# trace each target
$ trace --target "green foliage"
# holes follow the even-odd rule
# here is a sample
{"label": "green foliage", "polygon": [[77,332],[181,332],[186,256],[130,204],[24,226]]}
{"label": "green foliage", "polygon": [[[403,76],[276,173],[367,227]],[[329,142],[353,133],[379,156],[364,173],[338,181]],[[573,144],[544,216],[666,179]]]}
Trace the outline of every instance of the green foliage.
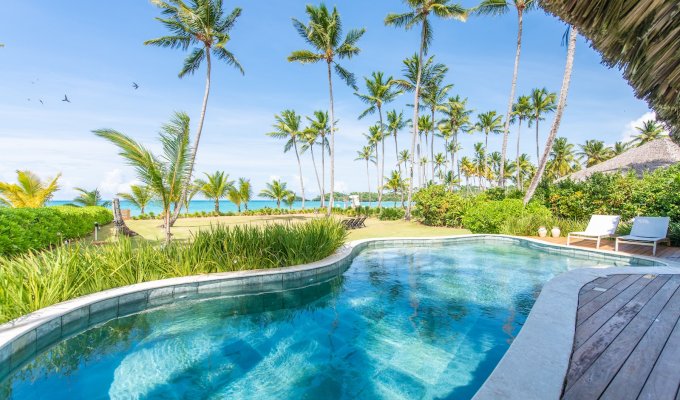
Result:
{"label": "green foliage", "polygon": [[462,221],[464,227],[470,230],[474,233],[487,233],[496,234],[501,233],[501,229],[508,221],[532,215],[538,218],[551,218],[551,212],[544,206],[535,202],[531,203],[525,208],[521,199],[505,199],[500,201],[492,201],[480,202],[469,208],[463,217]]}
{"label": "green foliage", "polygon": [[441,185],[432,185],[418,191],[414,196],[415,207],[414,214],[420,221],[426,225],[437,226],[461,227],[463,217],[466,211],[479,199],[475,198],[462,196],[461,194],[447,191],[445,187]]}
{"label": "green foliage", "polygon": [[508,219],[501,225],[498,233],[503,234],[523,236],[536,236],[538,232],[539,227],[543,226],[550,230],[554,227],[559,227],[561,231],[561,236],[566,237],[569,232],[576,232],[585,230],[588,220],[583,220],[565,219],[541,214],[530,214],[517,218],[512,218]]}
{"label": "green foliage", "polygon": [[188,243],[175,242],[162,247],[146,241],[132,242],[126,239],[104,246],[87,246],[80,244],[61,246],[47,252],[31,252],[14,257],[0,257],[0,318],[0,323],[50,305],[80,296],[116,287],[148,281],[181,276],[228,271],[274,268],[312,262],[329,256],[342,245],[346,237],[346,231],[336,219],[319,218],[305,223],[231,227],[219,226],[200,232]]}
{"label": "green foliage", "polygon": [[405,214],[405,210],[404,210],[400,208],[382,208],[378,216],[379,219],[384,221],[385,220],[399,220],[404,218]]}
{"label": "green foliage", "polygon": [[0,255],[11,255],[32,250],[39,250],[60,243],[64,240],[81,237],[93,232],[95,222],[102,224],[109,224],[113,218],[111,211],[102,207],[87,207],[57,206],[55,207],[33,208],[0,208]]}

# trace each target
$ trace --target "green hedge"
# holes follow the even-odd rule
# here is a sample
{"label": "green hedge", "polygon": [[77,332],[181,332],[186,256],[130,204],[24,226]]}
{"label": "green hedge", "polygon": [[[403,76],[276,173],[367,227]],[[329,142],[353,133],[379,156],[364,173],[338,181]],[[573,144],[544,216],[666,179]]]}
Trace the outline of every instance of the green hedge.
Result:
{"label": "green hedge", "polygon": [[0,208],[0,255],[10,255],[25,252],[29,250],[39,250],[57,244],[64,240],[81,237],[93,232],[95,222],[102,224],[109,224],[113,218],[111,211],[102,207],[88,207],[56,206],[54,207],[32,208]]}
{"label": "green hedge", "polygon": [[464,227],[475,233],[487,233],[496,234],[501,233],[503,227],[508,221],[518,219],[530,215],[540,218],[551,218],[550,210],[541,204],[533,202],[524,207],[522,199],[505,199],[498,201],[491,201],[481,202],[470,208],[463,217],[462,221]]}
{"label": "green hedge", "polygon": [[378,215],[378,219],[383,221],[390,220],[399,220],[404,218],[405,214],[405,210],[398,208],[383,208]]}
{"label": "green hedge", "polygon": [[414,198],[415,205],[414,214],[423,224],[433,226],[461,227],[463,217],[467,210],[475,203],[483,200],[484,196],[472,197],[467,197],[460,194],[448,191],[443,185],[433,185],[422,189],[415,193]]}

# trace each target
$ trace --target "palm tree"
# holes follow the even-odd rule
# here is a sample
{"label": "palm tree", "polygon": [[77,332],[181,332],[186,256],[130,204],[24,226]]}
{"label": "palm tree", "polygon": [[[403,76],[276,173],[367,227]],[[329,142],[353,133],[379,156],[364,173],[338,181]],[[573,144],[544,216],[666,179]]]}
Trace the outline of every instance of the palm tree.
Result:
{"label": "palm tree", "polygon": [[537,1],[533,0],[484,0],[475,9],[478,14],[489,15],[499,15],[507,13],[513,5],[516,10],[518,18],[518,25],[516,49],[512,81],[503,133],[503,141],[501,155],[502,156],[500,168],[500,184],[504,187],[505,165],[505,161],[509,131],[509,127],[516,87],[521,49],[523,24],[523,13],[532,9],[537,5]]}
{"label": "palm tree", "polygon": [[185,113],[177,112],[171,121],[163,126],[160,135],[160,140],[162,147],[162,156],[158,157],[152,153],[144,146],[130,137],[111,129],[101,129],[93,131],[98,136],[108,140],[119,148],[119,154],[136,170],[138,179],[144,184],[159,198],[164,218],[165,242],[169,243],[171,239],[171,214],[178,214],[183,202],[183,187],[187,177],[190,173],[190,163],[192,150],[189,143],[190,137],[190,117]]}
{"label": "palm tree", "polygon": [[411,160],[411,156],[408,150],[402,150],[402,151],[398,153],[397,164],[399,165],[404,164],[404,169],[406,169],[407,163]]}
{"label": "palm tree", "polygon": [[[531,96],[519,96],[517,102],[513,106],[511,117],[513,124],[516,120],[518,127],[518,133],[516,147],[516,158],[515,163],[519,166],[521,135],[521,126],[523,121],[532,117],[532,111]],[[518,176],[516,178],[518,184],[521,180],[519,176],[520,172],[520,168],[516,168]]]}
{"label": "palm tree", "polygon": [[282,200],[287,207],[288,205],[289,210],[292,210],[292,208],[297,197],[295,193],[291,191],[287,191],[287,193],[286,194]]}
{"label": "palm tree", "polygon": [[[315,160],[314,151],[314,145],[317,144],[318,136],[318,131],[309,127],[303,130],[301,137],[302,143],[300,154],[304,152],[309,149],[311,154],[312,162],[318,187],[320,195],[323,196],[323,192]],[[323,199],[322,197],[322,205],[323,203]],[[323,154],[323,148],[322,151]]]}
{"label": "palm tree", "polygon": [[[418,124],[414,122],[419,120],[419,103],[422,73],[422,63],[424,55],[427,54],[428,49],[433,37],[432,29],[429,18],[431,13],[440,18],[455,19],[463,21],[467,18],[467,10],[459,4],[449,4],[449,0],[409,0],[407,3],[411,10],[405,13],[399,14],[390,13],[385,19],[385,24],[399,27],[403,27],[407,30],[419,25],[421,30],[420,34],[419,49],[417,60],[418,64],[416,75],[414,91],[414,100],[413,131],[411,147],[411,162],[410,177],[409,181],[413,183],[413,176],[415,148],[416,141],[418,137]],[[412,189],[413,185],[411,184],[408,191],[407,208],[405,215],[405,220],[410,220],[411,216]]]}
{"label": "palm tree", "polygon": [[42,207],[52,198],[54,194],[59,189],[58,180],[62,174],[57,174],[55,177],[44,182],[33,172],[26,170],[17,170],[17,184],[4,182],[0,182],[0,200],[12,207],[17,208],[37,208]]}
{"label": "palm tree", "polygon": [[216,171],[212,174],[204,173],[207,179],[207,180],[196,179],[195,183],[198,187],[200,192],[206,197],[214,201],[214,211],[218,214],[220,213],[219,204],[219,200],[225,198],[233,187],[233,181],[229,181],[229,175],[224,173],[224,171]]}
{"label": "palm tree", "polygon": [[[428,143],[428,136],[429,132],[434,131],[434,121],[427,115],[421,115],[418,120],[418,126],[419,134],[424,134],[425,138],[425,146],[427,149]],[[421,172],[423,176],[426,182],[426,173],[425,164]],[[420,143],[417,146],[417,153],[419,157],[421,154]]]}
{"label": "palm tree", "polygon": [[302,198],[302,208],[304,211],[305,205],[305,195],[301,161],[299,156],[298,145],[298,141],[304,141],[304,132],[300,125],[301,119],[293,110],[283,110],[280,115],[275,115],[276,122],[273,126],[275,131],[266,134],[269,136],[281,139],[287,139],[286,143],[284,147],[284,152],[288,152],[291,148],[294,149],[298,165],[298,169]]}
{"label": "palm tree", "polygon": [[463,156],[460,161],[461,173],[465,177],[466,187],[469,193],[469,180],[470,176],[474,176],[476,169],[475,165],[467,156]]}
{"label": "palm tree", "polygon": [[[487,153],[488,155],[488,137],[489,133],[498,134],[502,132],[502,116],[498,115],[496,111],[489,111],[484,113],[478,114],[478,121],[475,125],[475,130],[484,133],[485,137],[484,152],[486,158]],[[484,165],[488,165],[488,160],[485,158]]]}
{"label": "palm tree", "polygon": [[118,193],[119,197],[127,201],[140,209],[141,214],[145,214],[145,209],[148,204],[154,199],[154,194],[150,187],[146,185],[130,185],[130,193]]}
{"label": "palm tree", "polygon": [[576,160],[574,152],[574,145],[568,142],[567,138],[561,137],[555,140],[552,150],[551,149],[548,171],[549,175],[554,178],[562,177],[574,172],[574,165]]}
{"label": "palm tree", "polygon": [[308,130],[314,133],[318,140],[318,144],[321,148],[321,165],[322,169],[321,176],[321,208],[325,208],[325,157],[329,150],[329,144],[328,135],[330,131],[328,112],[319,110],[313,112],[314,118],[306,117],[309,122]]}
{"label": "palm tree", "polygon": [[516,177],[517,186],[519,190],[523,190],[524,186],[525,178],[529,178],[533,172],[534,168],[533,164],[532,164],[528,155],[523,153],[517,159],[515,166],[517,174]]}
{"label": "palm tree", "polygon": [[628,142],[624,142],[619,141],[615,142],[612,148],[613,157],[621,154],[625,152],[630,149],[630,143]]}
{"label": "palm tree", "polygon": [[[152,0],[152,3],[159,7],[164,17],[157,17],[158,21],[171,31],[170,35],[145,41],[144,44],[164,47],[179,48],[185,51],[194,46],[193,50],[184,61],[184,65],[178,74],[180,79],[188,74],[193,75],[200,67],[204,59],[206,63],[206,79],[205,88],[199,121],[189,162],[189,171],[184,180],[181,196],[183,203],[189,189],[204,122],[210,89],[212,55],[239,70],[243,76],[244,71],[241,65],[232,52],[225,47],[230,40],[229,32],[242,12],[241,8],[235,8],[230,14],[225,15],[222,5],[222,0],[194,0],[187,4],[182,0]],[[181,208],[178,207],[172,217],[171,224],[177,219]]]}
{"label": "palm tree", "polygon": [[[305,25],[297,19],[293,19],[293,25],[300,35],[316,52],[309,50],[300,50],[292,52],[288,58],[288,62],[299,62],[304,64],[325,61],[327,65],[327,73],[329,88],[330,110],[330,197],[326,215],[330,215],[333,206],[335,171],[335,122],[331,65],[339,77],[345,81],[347,85],[357,90],[354,75],[339,65],[335,59],[350,58],[358,54],[361,50],[355,45],[363,35],[366,29],[351,29],[341,43],[342,30],[339,13],[334,6],[332,14],[325,5],[321,4],[320,6],[306,5],[306,12],[310,20],[309,25]],[[304,192],[302,196],[304,202]]]}
{"label": "palm tree", "polygon": [[433,164],[435,165],[435,170],[440,180],[443,180],[445,173],[445,168],[447,161],[446,155],[443,153],[438,153],[434,156],[434,160]]}
{"label": "palm tree", "polygon": [[578,35],[578,31],[575,27],[571,27],[568,31],[568,35],[566,34],[568,46],[564,75],[558,104],[556,108],[555,116],[546,144],[543,155],[538,164],[536,172],[525,195],[524,200],[525,206],[530,201],[543,176],[548,159],[550,153],[558,131],[566,103],[573,66],[575,52],[576,40]]}
{"label": "palm tree", "polygon": [[364,146],[361,151],[357,151],[357,158],[354,160],[362,160],[366,161],[367,185],[368,193],[367,191],[369,197],[368,200],[370,203],[370,180],[369,163],[376,163],[375,157],[373,154],[373,147],[369,145],[370,146]]}
{"label": "palm tree", "polygon": [[435,78],[423,83],[422,99],[424,104],[429,110],[431,114],[431,120],[433,124],[430,145],[431,173],[434,180],[435,167],[434,160],[434,143],[436,123],[435,112],[445,110],[446,95],[453,86],[452,84],[446,85],[442,85],[442,82],[448,69],[446,66],[445,69]]}
{"label": "palm tree", "polygon": [[[383,182],[385,151],[385,139],[389,132],[384,133],[384,124],[382,112],[382,106],[392,101],[398,96],[404,92],[395,88],[396,82],[391,75],[386,79],[383,72],[373,72],[371,78],[366,77],[364,78],[367,90],[367,94],[354,93],[355,95],[365,103],[370,106],[360,114],[358,118],[361,119],[370,114],[374,114],[377,110],[379,117],[379,126],[382,131],[380,173],[379,172],[380,182],[379,186],[383,187]],[[381,207],[382,201],[382,191],[378,192],[378,207]]]}
{"label": "palm tree", "polygon": [[631,142],[631,144],[636,146],[640,146],[651,141],[664,137],[668,136],[663,127],[657,122],[653,120],[648,120],[643,123],[642,126],[636,127],[639,133],[635,136]]}
{"label": "palm tree", "polygon": [[183,204],[185,211],[188,214],[190,210],[190,205],[194,197],[201,191],[201,187],[197,184],[197,181],[193,181],[189,186],[187,193],[188,194],[184,197]]}
{"label": "palm tree", "polygon": [[599,140],[586,140],[585,144],[579,146],[581,151],[576,154],[581,158],[585,160],[586,167],[590,167],[594,165],[598,164],[609,159],[613,156],[613,150],[610,148],[604,145],[604,142]]}
{"label": "palm tree", "polygon": [[[406,127],[409,121],[404,119],[403,115],[403,111],[397,114],[396,110],[392,110],[387,113],[387,129],[389,134],[393,136],[395,144],[395,151],[396,159],[399,160],[398,140],[397,137],[399,131]],[[397,161],[397,165],[400,175],[401,173],[401,162]]]}
{"label": "palm tree", "polygon": [[229,189],[227,197],[228,197],[229,201],[230,201],[237,206],[238,213],[241,213],[241,204],[243,201],[242,194],[240,190],[232,185]]}
{"label": "palm tree", "polygon": [[405,187],[405,183],[401,176],[400,171],[392,170],[389,179],[388,177],[385,186],[385,188],[391,191],[394,195],[394,202],[393,206],[396,207],[396,196],[400,191],[402,194],[402,207],[404,206],[403,202],[403,190]]}
{"label": "palm tree", "polygon": [[456,168],[456,152],[461,148],[458,139],[458,133],[462,131],[465,132],[470,132],[470,116],[473,111],[466,108],[467,98],[461,99],[458,95],[454,97],[449,97],[447,102],[443,106],[441,110],[445,117],[440,124],[440,131],[442,123],[451,132],[452,136],[452,146],[446,146],[450,148],[452,167],[451,165],[452,170]]}
{"label": "palm tree", "polygon": [[259,195],[262,197],[274,200],[276,200],[277,205],[277,209],[281,209],[280,208],[281,201],[291,192],[287,188],[287,184],[278,180],[272,180],[272,183],[266,183],[266,188],[261,191]]}
{"label": "palm tree", "polygon": [[556,93],[549,93],[545,87],[541,89],[533,89],[530,96],[531,100],[531,119],[529,119],[529,127],[531,126],[532,122],[535,123],[536,135],[536,150],[537,160],[539,157],[539,121],[544,119],[543,115],[549,112],[553,112],[555,109]]}
{"label": "palm tree", "polygon": [[103,201],[100,191],[96,188],[93,190],[88,190],[78,187],[73,189],[80,193],[73,201],[74,203],[84,207],[95,206],[109,207],[110,201]]}
{"label": "palm tree", "polygon": [[252,189],[251,184],[249,179],[243,178],[239,178],[239,185],[238,189],[240,193],[239,197],[241,201],[244,205],[246,211],[248,211],[248,204],[252,197]]}
{"label": "palm tree", "polygon": [[488,175],[488,157],[486,153],[486,148],[483,143],[479,142],[474,144],[474,153],[473,162],[475,166],[475,174],[478,178],[478,185],[480,188],[484,188],[484,183],[483,178],[486,178]]}
{"label": "palm tree", "polygon": [[369,147],[374,150],[374,152],[377,176],[376,175],[378,198],[378,208],[380,208],[382,204],[381,205],[382,194],[381,196],[382,188],[382,182],[379,175],[380,174],[379,161],[380,159],[378,151],[378,146],[383,140],[383,132],[378,125],[374,125],[369,128],[369,134],[364,134],[364,137],[367,139]]}

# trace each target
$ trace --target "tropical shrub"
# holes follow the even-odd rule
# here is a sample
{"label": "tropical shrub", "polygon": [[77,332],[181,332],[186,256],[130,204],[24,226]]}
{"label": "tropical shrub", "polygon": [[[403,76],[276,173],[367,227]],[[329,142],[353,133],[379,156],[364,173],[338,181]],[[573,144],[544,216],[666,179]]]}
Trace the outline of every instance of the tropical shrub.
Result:
{"label": "tropical shrub", "polygon": [[458,227],[462,226],[462,219],[468,209],[474,204],[483,200],[484,196],[472,197],[466,197],[458,193],[451,192],[441,185],[432,185],[418,191],[413,197],[415,203],[414,214],[424,225],[439,226]]}
{"label": "tropical shrub", "polygon": [[380,220],[399,220],[404,218],[405,214],[405,210],[404,210],[400,208],[383,208],[380,212],[378,216],[379,221]]}
{"label": "tropical shrub", "polygon": [[570,232],[576,232],[585,230],[588,220],[582,220],[566,219],[550,216],[541,214],[530,214],[517,218],[512,218],[508,219],[501,225],[498,233],[503,234],[522,236],[536,236],[539,227],[544,226],[549,230],[553,227],[559,227],[561,231],[561,236],[566,236]]}
{"label": "tropical shrub", "polygon": [[501,229],[508,221],[528,216],[533,216],[536,218],[551,218],[550,210],[541,204],[536,202],[531,202],[525,208],[521,199],[505,199],[500,201],[490,201],[480,202],[469,208],[465,213],[462,219],[463,226],[475,233],[487,233],[496,234],[501,233]]}
{"label": "tropical shrub", "polygon": [[25,252],[29,250],[39,250],[62,242],[66,240],[82,237],[93,232],[96,223],[103,225],[111,222],[113,218],[111,211],[102,207],[87,207],[57,206],[55,207],[31,208],[0,208],[0,255],[10,255]]}
{"label": "tropical shrub", "polygon": [[274,268],[312,262],[329,256],[345,242],[346,231],[336,219],[319,218],[305,223],[273,224],[262,226],[238,226],[234,227],[216,226],[198,233],[188,243],[174,242],[162,247],[146,241],[132,241],[124,239],[102,246],[88,246],[81,243],[59,246],[49,251],[39,252],[30,252],[12,257],[0,257],[0,317],[0,323],[50,305],[83,295],[112,288],[148,281],[181,276],[228,271]]}

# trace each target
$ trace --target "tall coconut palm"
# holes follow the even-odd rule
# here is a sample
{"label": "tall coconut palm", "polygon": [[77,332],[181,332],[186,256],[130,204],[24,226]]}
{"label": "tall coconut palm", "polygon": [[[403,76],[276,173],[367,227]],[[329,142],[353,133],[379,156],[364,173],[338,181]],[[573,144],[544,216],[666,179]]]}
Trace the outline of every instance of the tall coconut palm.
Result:
{"label": "tall coconut palm", "polygon": [[183,200],[183,206],[187,215],[190,211],[190,205],[194,197],[199,193],[201,188],[197,183],[197,181],[193,181],[189,186],[189,188],[186,195]]}
{"label": "tall coconut palm", "polygon": [[[511,117],[512,123],[517,122],[518,129],[517,130],[516,155],[515,164],[519,165],[522,121],[528,121],[532,114],[531,96],[524,96],[519,96],[516,103],[513,105]],[[520,168],[516,168],[516,172],[520,174]],[[517,182],[520,182],[519,174],[516,178]]]}
{"label": "tall coconut palm", "polygon": [[550,158],[547,169],[548,175],[553,178],[560,178],[574,172],[574,166],[576,159],[574,152],[574,145],[568,142],[567,138],[559,137],[555,141],[550,154]]}
{"label": "tall coconut palm", "polygon": [[141,214],[145,214],[145,209],[148,204],[154,199],[154,194],[150,187],[146,185],[130,185],[130,193],[118,193],[118,196],[124,200],[139,208]]}
{"label": "tall coconut palm", "polygon": [[321,149],[321,208],[325,208],[325,170],[326,172],[325,163],[325,159],[330,150],[328,137],[330,130],[328,112],[319,110],[313,112],[314,118],[306,117],[309,123],[308,130],[314,133],[317,138],[317,144]]}
{"label": "tall coconut palm", "polygon": [[517,174],[516,179],[517,188],[520,190],[524,190],[524,184],[527,178],[531,178],[530,177],[534,170],[534,165],[531,163],[530,158],[527,154],[523,153],[517,159],[515,165]]}
{"label": "tall coconut palm", "polygon": [[[484,133],[485,137],[484,152],[485,157],[488,157],[488,137],[490,133],[497,134],[501,133],[503,124],[501,115],[498,115],[496,111],[489,111],[477,115],[478,120],[475,125],[475,130]],[[484,158],[484,165],[488,166],[488,158]]]}
{"label": "tall coconut palm", "polygon": [[[418,128],[419,134],[423,134],[425,137],[425,148],[427,148],[429,143],[429,133],[434,131],[434,122],[429,115],[421,115],[418,120]],[[426,168],[426,164],[421,171],[425,182],[427,179]],[[421,154],[420,144],[418,144],[416,148],[419,157]],[[426,149],[421,152],[426,154]]]}
{"label": "tall coconut palm", "polygon": [[184,184],[190,172],[190,163],[192,151],[190,144],[190,117],[185,113],[178,112],[174,115],[172,120],[163,126],[159,136],[162,147],[162,156],[157,156],[152,153],[144,146],[130,137],[112,129],[101,129],[93,131],[96,135],[109,141],[119,148],[119,154],[136,170],[138,179],[150,188],[160,201],[164,222],[165,240],[168,244],[171,239],[172,215],[179,212],[183,203],[183,197]]}
{"label": "tall coconut palm", "polygon": [[231,202],[237,206],[237,210],[239,214],[241,211],[241,205],[243,201],[240,190],[239,191],[237,187],[233,186],[229,189],[227,196],[230,202]]}
{"label": "tall coconut palm", "polygon": [[272,183],[266,183],[266,188],[262,190],[259,195],[262,197],[274,200],[276,200],[277,205],[277,209],[280,209],[281,202],[290,192],[287,188],[287,184],[278,180],[272,180]]}
{"label": "tall coconut palm", "polygon": [[430,144],[431,174],[434,180],[434,172],[435,168],[434,159],[434,146],[435,130],[437,127],[435,116],[436,112],[441,111],[445,109],[446,96],[448,92],[453,86],[453,84],[443,85],[443,80],[448,69],[446,67],[445,70],[435,78],[428,81],[424,82],[421,96],[424,106],[428,108],[430,112],[430,117],[433,122],[431,139]]}
{"label": "tall coconut palm", "polygon": [[376,162],[376,183],[378,198],[378,205],[379,209],[382,205],[381,202],[382,196],[381,194],[383,189],[381,177],[379,176],[380,172],[380,164],[379,162],[380,158],[378,150],[380,144],[384,139],[383,132],[378,125],[374,125],[369,128],[369,134],[364,134],[364,136],[367,140],[370,147],[374,150],[374,154]]}
{"label": "tall coconut palm", "polygon": [[84,207],[99,206],[108,207],[111,203],[108,201],[104,201],[102,198],[101,192],[96,188],[92,190],[87,190],[79,187],[75,187],[74,190],[80,194],[72,200],[74,203]]}
{"label": "tall coconut palm", "polygon": [[445,168],[447,161],[446,155],[443,153],[437,153],[434,157],[434,162],[436,175],[442,182],[445,174]]}
{"label": "tall coconut palm", "polygon": [[[411,167],[409,177],[409,181],[413,183],[413,171],[415,162],[414,158],[416,141],[418,137],[418,132],[419,106],[422,72],[423,57],[427,53],[433,37],[432,29],[430,19],[431,13],[440,18],[451,19],[456,19],[462,21],[466,20],[468,11],[460,5],[456,4],[451,4],[449,0],[408,0],[407,5],[411,8],[408,12],[400,14],[390,13],[385,19],[385,24],[404,28],[409,30],[416,26],[420,26],[420,34],[418,58],[418,68],[416,73],[416,77],[414,91],[414,100],[413,131],[411,147]],[[411,216],[411,207],[413,188],[412,184],[409,187],[407,202],[407,209],[405,215],[405,220],[410,220]]]}
{"label": "tall coconut palm", "polygon": [[605,145],[603,141],[597,140],[586,140],[585,144],[579,145],[580,151],[576,154],[585,161],[585,167],[591,167],[609,159],[613,156],[613,150]]}
{"label": "tall coconut palm", "polygon": [[411,156],[408,150],[402,150],[402,151],[398,153],[397,165],[398,164],[399,165],[403,164],[404,165],[404,169],[406,169],[408,163],[411,159]]}
{"label": "tall coconut palm", "polygon": [[503,141],[501,154],[502,158],[500,168],[500,179],[499,183],[504,187],[504,172],[510,121],[515,94],[522,41],[523,21],[524,12],[528,11],[536,7],[538,0],[483,0],[480,5],[475,8],[476,13],[484,15],[501,15],[507,13],[514,6],[517,13],[518,21],[518,26],[514,66],[510,92],[505,122],[503,132]]}
{"label": "tall coconut palm", "polygon": [[555,116],[546,144],[543,155],[538,164],[536,172],[525,195],[524,200],[525,206],[530,201],[543,176],[550,152],[558,132],[562,116],[566,103],[573,66],[577,35],[578,37],[578,31],[575,27],[571,27],[565,37],[568,36],[567,45],[568,47],[564,75],[558,103],[556,109]]}
{"label": "tall coconut palm", "polygon": [[467,109],[467,98],[463,99],[457,95],[454,97],[449,97],[447,101],[443,106],[441,110],[444,117],[440,124],[444,124],[451,133],[453,146],[450,147],[451,159],[451,168],[457,170],[456,153],[460,147],[458,139],[458,134],[461,132],[470,132],[470,115],[474,111]]}
{"label": "tall coconut palm", "polygon": [[283,110],[280,115],[275,115],[276,122],[273,126],[274,130],[266,135],[280,139],[285,139],[286,143],[284,147],[284,152],[288,152],[291,148],[294,149],[298,165],[298,169],[302,198],[302,209],[305,210],[305,196],[304,183],[302,171],[302,165],[298,148],[298,142],[304,142],[304,132],[301,126],[301,117],[292,110]]}
{"label": "tall coconut palm", "polygon": [[466,156],[463,156],[460,161],[461,173],[465,178],[466,188],[469,193],[469,178],[475,174],[476,168],[474,162]]}
{"label": "tall coconut palm", "polygon": [[[457,141],[452,141],[447,146],[446,150],[451,156],[452,164],[451,171],[454,171],[455,176],[458,180],[460,177],[460,167],[459,163],[456,163],[456,156],[462,149],[462,145]],[[457,165],[454,167],[454,163]]]}
{"label": "tall coconut palm", "polygon": [[9,206],[16,208],[37,208],[42,207],[52,198],[54,194],[59,188],[58,181],[62,174],[57,174],[55,177],[44,182],[33,172],[26,170],[17,170],[17,183],[0,182],[0,199]]}
{"label": "tall coconut palm", "polygon": [[486,147],[483,143],[479,142],[473,145],[474,149],[474,153],[473,162],[475,166],[475,174],[478,178],[478,188],[485,188],[484,182],[484,178],[488,177],[488,156],[486,152]]}
{"label": "tall coconut palm", "polygon": [[[159,7],[163,16],[157,18],[172,34],[145,41],[144,44],[163,47],[178,48],[186,51],[193,46],[193,51],[185,58],[183,66],[179,73],[180,78],[194,74],[205,60],[206,64],[206,82],[200,116],[189,162],[189,172],[184,181],[181,196],[183,203],[190,185],[204,122],[210,90],[212,61],[213,56],[234,67],[244,74],[243,68],[235,56],[226,46],[230,40],[229,32],[233,27],[242,10],[236,7],[229,15],[224,13],[222,0],[193,0],[187,4],[182,0],[152,0],[152,3]],[[172,225],[177,218],[181,208],[177,208],[171,220]]]}
{"label": "tall coconut palm", "polygon": [[220,212],[219,203],[220,199],[226,198],[229,194],[230,190],[234,188],[233,184],[234,182],[229,180],[229,175],[222,171],[216,171],[212,174],[204,173],[206,180],[198,179],[195,182],[201,193],[207,198],[213,200],[215,213],[219,214]]}
{"label": "tall coconut palm", "polygon": [[630,149],[630,143],[628,142],[624,142],[619,141],[615,142],[612,148],[613,157],[621,154],[625,152]]}
{"label": "tall coconut palm", "polygon": [[639,133],[635,136],[631,142],[631,144],[636,146],[640,146],[651,141],[664,137],[668,136],[663,127],[656,121],[652,120],[644,121],[641,126],[637,127],[636,128]]}
{"label": "tall coconut palm", "polygon": [[402,208],[403,206],[403,190],[405,187],[405,183],[400,174],[398,170],[393,170],[390,175],[387,179],[385,186],[385,188],[391,191],[394,195],[394,201],[393,206],[396,207],[397,197],[398,193],[402,192]]}
{"label": "tall coconut palm", "polygon": [[248,211],[248,204],[252,197],[252,189],[251,185],[250,180],[242,177],[239,180],[239,184],[238,189],[240,193],[240,198],[243,204],[246,211]]}
{"label": "tall coconut palm", "polygon": [[296,194],[292,191],[287,191],[286,195],[284,196],[282,200],[287,207],[291,210],[297,198]]}
{"label": "tall coconut palm", "polygon": [[536,152],[537,160],[539,157],[539,121],[543,120],[546,113],[553,112],[556,107],[556,93],[549,93],[545,87],[541,89],[533,89],[530,96],[531,100],[531,119],[529,119],[529,127],[533,123],[535,124],[536,146]]}
{"label": "tall coconut palm", "polygon": [[357,158],[354,160],[362,160],[366,161],[367,184],[368,196],[368,200],[370,203],[370,199],[371,191],[369,165],[371,162],[374,163],[376,162],[375,157],[373,154],[373,148],[371,145],[362,147],[362,150],[357,151]]}
{"label": "tall coconut palm", "polygon": [[[355,93],[356,96],[365,103],[370,106],[360,114],[358,118],[361,119],[368,115],[373,114],[377,111],[379,118],[379,126],[382,131],[380,173],[380,186],[383,186],[384,180],[385,138],[389,135],[390,131],[385,132],[385,126],[382,111],[385,104],[391,102],[403,92],[396,88],[396,82],[392,76],[385,78],[383,72],[378,71],[372,73],[371,78],[365,77],[366,90],[366,94]],[[382,201],[382,192],[378,192],[378,207],[381,207]]]}
{"label": "tall coconut palm", "polygon": [[300,36],[316,51],[306,50],[293,51],[288,58],[288,62],[299,62],[304,64],[325,61],[327,65],[327,75],[329,88],[330,110],[330,196],[326,215],[330,215],[333,204],[335,176],[335,121],[331,67],[334,67],[336,73],[349,86],[358,91],[354,75],[337,63],[337,59],[351,58],[361,51],[356,45],[366,29],[353,29],[349,31],[344,40],[341,41],[342,32],[340,16],[335,6],[331,13],[323,3],[319,6],[307,5],[306,12],[310,20],[308,26],[293,18],[293,24]]}
{"label": "tall coconut palm", "polygon": [[[304,130],[300,138],[302,143],[300,153],[302,154],[309,150],[310,150],[311,157],[319,192],[322,197],[323,193],[315,158],[314,153],[314,147],[317,143],[318,139],[318,131],[309,127]],[[323,154],[323,148],[322,151]],[[323,204],[323,198],[322,201]]]}
{"label": "tall coconut palm", "polygon": [[395,154],[397,162],[398,171],[401,175],[401,162],[399,162],[398,137],[398,132],[406,127],[409,121],[404,119],[403,111],[397,114],[397,110],[392,110],[387,113],[387,128],[389,135],[393,136],[395,145]]}

